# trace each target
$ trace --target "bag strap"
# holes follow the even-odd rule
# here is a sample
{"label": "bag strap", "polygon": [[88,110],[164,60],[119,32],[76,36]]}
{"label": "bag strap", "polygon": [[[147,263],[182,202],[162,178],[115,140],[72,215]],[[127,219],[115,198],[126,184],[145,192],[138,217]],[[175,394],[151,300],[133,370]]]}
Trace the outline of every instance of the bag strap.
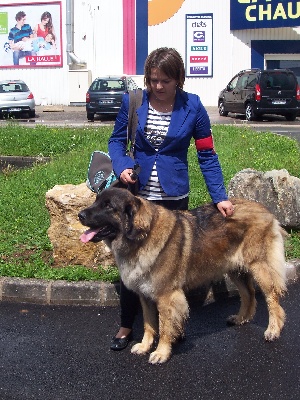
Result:
{"label": "bag strap", "polygon": [[138,117],[136,112],[137,108],[139,108],[142,102],[143,93],[143,89],[139,89],[135,90],[130,90],[129,93],[129,108],[128,119],[127,140],[127,148],[130,140],[131,144],[131,146],[129,147],[133,148],[135,143],[135,138],[138,121]]}

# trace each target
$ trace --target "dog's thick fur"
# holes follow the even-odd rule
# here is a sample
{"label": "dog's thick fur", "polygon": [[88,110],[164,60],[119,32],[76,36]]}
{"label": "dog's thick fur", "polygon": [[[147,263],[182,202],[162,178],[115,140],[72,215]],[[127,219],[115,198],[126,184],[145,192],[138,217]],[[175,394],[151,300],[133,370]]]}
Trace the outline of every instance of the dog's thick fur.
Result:
{"label": "dog's thick fur", "polygon": [[[94,204],[78,213],[82,224],[91,228],[83,241],[95,241],[104,240],[111,249],[119,269],[122,280],[128,288],[139,294],[143,310],[144,324],[144,335],[141,343],[135,344],[131,353],[142,354],[149,352],[153,344],[155,336],[159,335],[158,347],[150,355],[149,362],[154,364],[166,362],[171,354],[172,343],[183,334],[184,323],[189,314],[189,307],[184,292],[210,282],[220,280],[226,272],[236,285],[242,298],[239,313],[228,318],[229,324],[240,325],[251,320],[254,316],[256,307],[255,293],[252,277],[256,281],[265,296],[269,314],[269,324],[264,334],[266,341],[271,341],[279,337],[284,324],[285,314],[279,303],[279,299],[286,289],[285,278],[284,238],[286,234],[272,214],[262,204],[241,199],[230,199],[234,205],[234,216],[224,218],[212,203],[190,211],[170,211],[153,203],[134,196],[127,189],[106,189],[98,195]],[[157,319],[157,309],[159,318],[159,325]]]}

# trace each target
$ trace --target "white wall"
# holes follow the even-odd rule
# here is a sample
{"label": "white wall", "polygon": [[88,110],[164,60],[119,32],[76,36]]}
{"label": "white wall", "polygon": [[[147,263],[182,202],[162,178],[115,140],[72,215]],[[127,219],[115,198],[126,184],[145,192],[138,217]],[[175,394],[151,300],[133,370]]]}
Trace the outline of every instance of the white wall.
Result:
{"label": "white wall", "polygon": [[200,77],[192,78],[186,78],[185,86],[185,90],[198,94],[201,98],[204,105],[217,105],[217,97],[219,92],[226,84],[232,74],[232,63],[234,46],[232,37],[230,34],[230,0],[215,1],[203,0],[193,1],[195,0],[185,0],[182,6],[174,16],[161,24],[149,27],[149,51],[161,46],[173,47],[177,49],[185,61],[185,14],[213,13],[213,77],[204,78]]}
{"label": "white wall", "polygon": [[[154,26],[149,26],[148,37],[148,48],[149,52],[158,47],[164,46],[175,47],[181,54],[185,61],[185,14],[213,13],[213,77],[204,78],[200,77],[186,79],[185,90],[199,94],[205,106],[216,106],[219,92],[224,88],[232,76],[239,71],[251,67],[251,40],[300,40],[300,30],[289,28],[248,30],[230,32],[230,0],[215,1],[207,0],[185,0],[176,14],[165,22]],[[87,89],[90,80],[102,75],[123,73],[123,0],[74,0],[74,53],[77,58],[86,62],[84,69],[91,71],[85,85]],[[62,0],[62,36],[64,64],[62,68],[6,69],[0,69],[0,79],[23,79],[34,93],[37,103],[56,104],[70,104],[72,92],[69,68],[67,62],[66,43],[66,0]],[[23,3],[40,3],[41,0],[23,0]],[[4,4],[16,4],[16,0],[6,0]],[[82,102],[86,101],[81,91]]]}
{"label": "white wall", "polygon": [[74,52],[79,58],[87,61],[87,69],[91,70],[92,76],[92,80],[101,75],[112,74],[122,74],[123,70],[123,15],[122,0],[90,0],[88,1],[74,1]]}
{"label": "white wall", "polygon": [[186,78],[185,90],[198,94],[205,106],[217,106],[218,94],[235,74],[241,70],[246,69],[251,67],[251,40],[299,40],[300,36],[293,28],[261,29],[236,31],[230,32],[230,0],[215,1],[207,0],[185,0],[182,6],[174,16],[161,24],[149,27],[149,51],[161,46],[175,47],[181,54],[185,61],[185,14],[213,13],[213,77],[209,78]]}

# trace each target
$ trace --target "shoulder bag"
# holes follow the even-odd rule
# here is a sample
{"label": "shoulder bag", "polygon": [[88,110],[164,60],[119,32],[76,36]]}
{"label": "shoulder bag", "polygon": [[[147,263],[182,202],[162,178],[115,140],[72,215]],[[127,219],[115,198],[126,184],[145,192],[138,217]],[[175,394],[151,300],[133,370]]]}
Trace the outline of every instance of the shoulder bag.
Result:
{"label": "shoulder bag", "polygon": [[[95,193],[99,193],[106,188],[113,186],[116,187],[126,187],[134,194],[136,194],[138,189],[138,183],[137,178],[135,184],[126,186],[120,182],[113,171],[112,164],[109,154],[102,151],[95,150],[91,155],[91,156],[88,168],[86,184],[89,189]],[[127,139],[127,154],[133,159],[136,132],[138,120],[136,109],[141,105],[142,101],[143,91],[140,89],[129,91],[129,111],[128,116]],[[133,175],[137,177],[140,170],[139,166],[135,163]]]}

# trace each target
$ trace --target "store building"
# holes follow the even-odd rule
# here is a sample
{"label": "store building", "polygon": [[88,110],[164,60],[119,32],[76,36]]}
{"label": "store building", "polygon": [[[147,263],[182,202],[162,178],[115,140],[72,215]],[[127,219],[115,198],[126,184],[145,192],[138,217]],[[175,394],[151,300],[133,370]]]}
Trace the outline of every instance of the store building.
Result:
{"label": "store building", "polygon": [[[143,64],[148,53],[159,46],[175,47],[181,54],[185,62],[186,70],[186,90],[200,95],[205,106],[216,106],[218,94],[236,72],[249,68],[292,68],[300,79],[300,1],[292,0],[122,0],[78,0],[44,1],[32,0],[19,2],[7,0],[4,5],[0,4],[0,79],[12,79],[19,78],[25,80],[35,95],[37,104],[54,105],[81,104],[85,102],[85,93],[92,80],[98,76],[109,74],[127,74],[136,76],[137,82],[142,86]],[[26,15],[26,23],[34,30],[39,23],[44,12],[50,12],[55,34],[55,45],[50,49],[45,48],[20,58],[18,65],[14,63],[13,51],[9,46],[9,33],[16,24],[16,14],[22,10]],[[30,47],[24,47],[23,51],[30,52]]]}

